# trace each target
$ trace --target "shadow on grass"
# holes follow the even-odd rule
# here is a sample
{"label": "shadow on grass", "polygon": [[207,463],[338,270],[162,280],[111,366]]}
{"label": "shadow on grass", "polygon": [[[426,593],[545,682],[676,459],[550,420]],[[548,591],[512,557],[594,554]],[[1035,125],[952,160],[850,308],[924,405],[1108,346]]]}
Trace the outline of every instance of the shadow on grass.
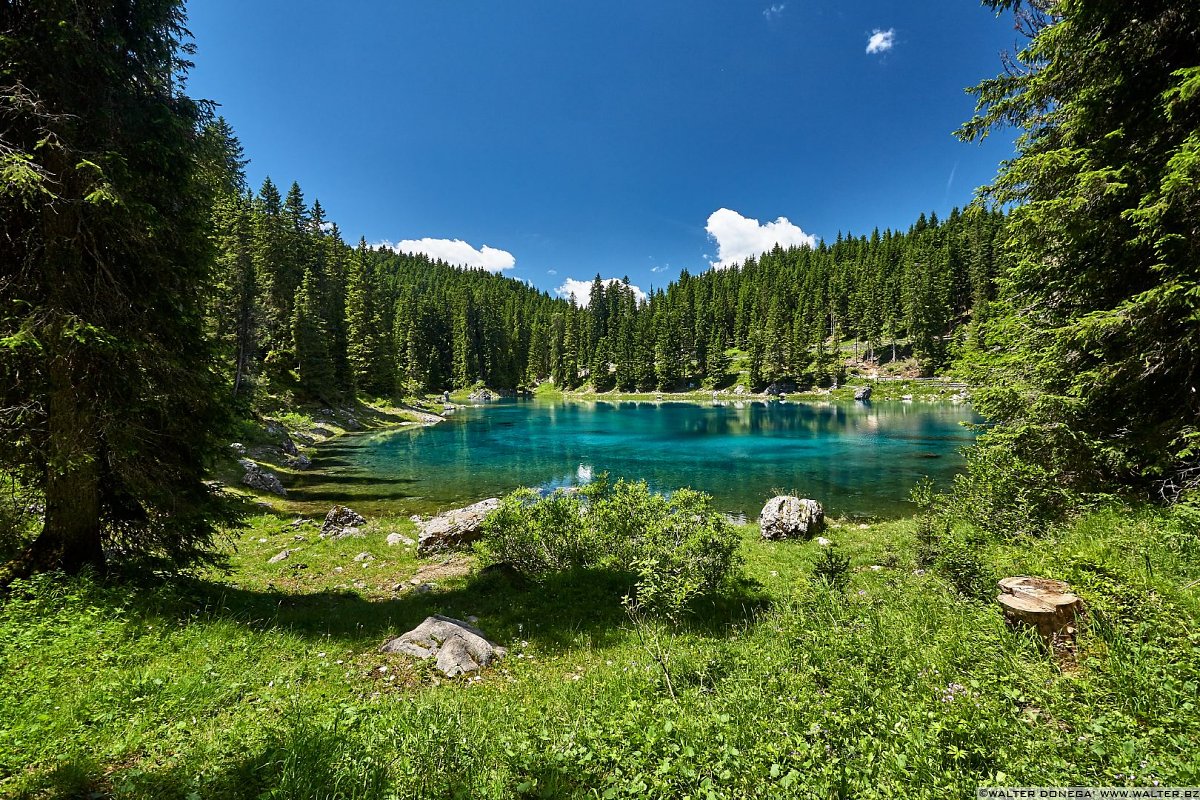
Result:
{"label": "shadow on grass", "polygon": [[[591,569],[552,574],[535,583],[506,572],[475,572],[462,587],[418,593],[409,585],[405,591],[387,599],[370,599],[350,591],[323,591],[299,594],[272,590],[249,589],[218,582],[187,578],[148,593],[146,601],[137,604],[146,614],[203,620],[227,619],[260,631],[283,631],[308,638],[333,638],[357,648],[369,648],[411,629],[432,613],[461,619],[474,615],[490,638],[502,644],[524,639],[550,649],[568,649],[578,646],[602,647],[614,641],[628,621],[620,601],[633,586],[633,576],[627,572]],[[721,637],[740,627],[770,603],[758,582],[743,580],[719,595],[698,599],[682,630],[706,636]]]}
{"label": "shadow on grass", "polygon": [[397,783],[402,781],[406,796],[470,799],[476,797],[469,769],[453,769],[455,761],[471,762],[469,743],[426,737],[425,746],[404,754],[409,769],[397,770],[399,756],[389,752],[377,733],[355,724],[355,719],[341,715],[320,720],[298,709],[263,722],[263,735],[244,750],[239,748],[211,755],[202,768],[178,762],[137,764],[128,768],[114,769],[83,753],[64,755],[55,766],[17,788],[12,800],[107,800],[118,797],[157,800],[241,800],[245,798],[285,798],[289,800],[378,800],[396,797]]}

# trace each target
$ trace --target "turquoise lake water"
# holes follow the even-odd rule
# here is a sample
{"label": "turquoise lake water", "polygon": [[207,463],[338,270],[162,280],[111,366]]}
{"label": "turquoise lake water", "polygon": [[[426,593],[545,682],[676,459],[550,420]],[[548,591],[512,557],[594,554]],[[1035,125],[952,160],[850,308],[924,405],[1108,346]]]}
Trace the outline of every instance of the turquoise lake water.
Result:
{"label": "turquoise lake water", "polygon": [[307,474],[289,486],[290,497],[317,513],[340,501],[369,513],[427,514],[503,494],[520,486],[545,488],[577,485],[606,470],[612,478],[644,479],[658,491],[687,486],[710,493],[718,510],[755,520],[764,502],[780,490],[818,499],[834,515],[893,516],[909,512],[908,493],[914,482],[926,474],[944,486],[963,465],[958,450],[972,441],[975,434],[961,424],[980,420],[965,404],[902,402],[854,403],[732,402],[721,405],[521,400],[458,409],[442,424],[342,437],[319,447],[313,466],[321,472]]}

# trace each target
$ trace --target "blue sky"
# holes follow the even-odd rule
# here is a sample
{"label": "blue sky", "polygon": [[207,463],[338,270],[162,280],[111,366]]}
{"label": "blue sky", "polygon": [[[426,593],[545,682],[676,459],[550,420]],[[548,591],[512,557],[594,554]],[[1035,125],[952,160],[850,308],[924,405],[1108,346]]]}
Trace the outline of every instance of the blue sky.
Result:
{"label": "blue sky", "polygon": [[812,0],[691,2],[656,0],[598,2],[459,0],[452,2],[345,2],[198,0],[188,6],[198,51],[189,84],[192,95],[217,101],[252,159],[247,176],[256,188],[267,174],[285,189],[294,180],[340,224],[347,241],[386,242],[492,268],[552,292],[572,280],[627,276],[640,287],[663,286],[685,268],[694,273],[780,241],[786,244],[911,224],[921,211],[943,213],[965,204],[1012,151],[1009,136],[966,145],[951,135],[974,107],[963,88],[999,71],[999,52],[1014,47],[1013,24],[970,0],[816,2]]}

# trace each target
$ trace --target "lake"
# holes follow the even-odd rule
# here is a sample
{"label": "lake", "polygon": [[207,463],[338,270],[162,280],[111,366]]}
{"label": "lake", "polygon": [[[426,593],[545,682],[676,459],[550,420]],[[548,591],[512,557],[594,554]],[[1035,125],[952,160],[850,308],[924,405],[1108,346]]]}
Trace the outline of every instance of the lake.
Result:
{"label": "lake", "polygon": [[664,402],[604,402],[533,400],[508,400],[454,411],[444,423],[341,437],[317,448],[314,470],[289,484],[289,497],[310,513],[324,512],[333,502],[344,502],[365,513],[429,514],[527,486],[545,489],[582,484],[604,471],[612,478],[644,479],[658,491],[687,486],[710,493],[720,511],[754,520],[766,499],[781,491],[818,499],[832,515],[884,517],[910,513],[909,489],[923,475],[944,486],[963,465],[958,449],[972,442],[975,434],[962,424],[980,421],[969,406],[937,402],[818,403],[745,401],[711,405]]}

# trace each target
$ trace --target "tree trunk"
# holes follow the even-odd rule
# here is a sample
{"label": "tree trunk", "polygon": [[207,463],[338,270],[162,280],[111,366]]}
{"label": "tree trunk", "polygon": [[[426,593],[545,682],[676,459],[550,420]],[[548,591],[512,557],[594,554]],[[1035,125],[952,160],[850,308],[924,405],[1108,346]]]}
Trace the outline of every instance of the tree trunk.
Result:
{"label": "tree trunk", "polygon": [[[86,268],[77,241],[80,225],[77,207],[68,200],[43,213],[43,234],[45,241],[45,273],[49,286],[51,313],[45,339],[47,453],[45,491],[45,517],[43,529],[31,546],[29,556],[33,569],[59,569],[75,573],[89,565],[103,567],[100,524],[99,447],[93,382],[89,378],[88,351],[67,328],[71,322],[92,321],[88,312],[94,302],[94,289],[88,281],[92,271]],[[77,193],[67,177],[72,174],[65,161],[57,157],[51,161],[51,169],[64,180],[64,196],[71,198]]]}
{"label": "tree trunk", "polygon": [[101,542],[99,474],[99,443],[95,428],[95,418],[86,389],[87,381],[73,369],[70,355],[58,353],[49,362],[49,390],[47,414],[49,459],[46,470],[44,527],[30,549],[34,569],[61,569],[71,574],[87,566],[103,568],[104,558]]}

